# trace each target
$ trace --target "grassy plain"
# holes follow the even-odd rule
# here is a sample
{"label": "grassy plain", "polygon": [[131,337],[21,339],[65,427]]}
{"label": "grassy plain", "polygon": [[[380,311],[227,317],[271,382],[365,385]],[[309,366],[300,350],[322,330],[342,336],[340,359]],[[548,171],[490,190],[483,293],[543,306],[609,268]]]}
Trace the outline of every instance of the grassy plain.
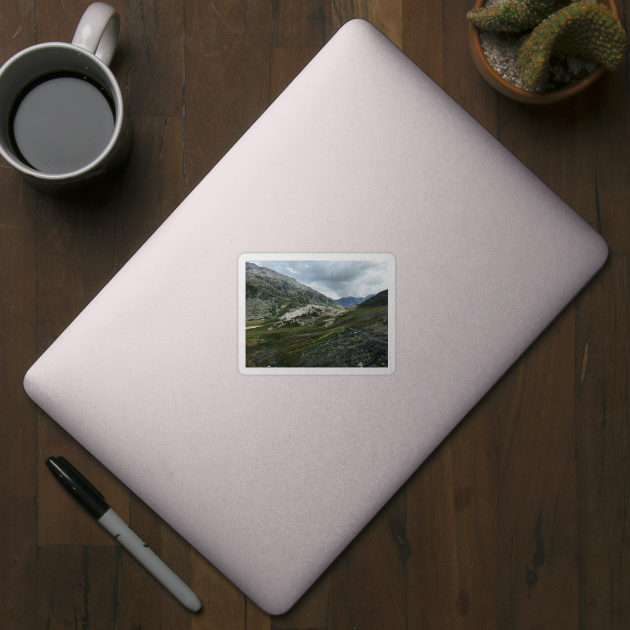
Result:
{"label": "grassy plain", "polygon": [[320,319],[306,326],[300,326],[298,321],[278,328],[273,328],[280,323],[280,319],[275,319],[247,322],[246,339],[246,367],[388,367],[388,309],[386,304],[370,308],[357,308],[345,310],[331,322],[329,317]]}

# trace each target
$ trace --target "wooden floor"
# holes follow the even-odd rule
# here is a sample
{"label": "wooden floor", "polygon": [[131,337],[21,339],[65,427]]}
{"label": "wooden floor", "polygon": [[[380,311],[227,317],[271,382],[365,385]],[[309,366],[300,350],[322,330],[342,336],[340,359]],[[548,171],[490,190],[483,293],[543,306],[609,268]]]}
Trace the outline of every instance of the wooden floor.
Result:
{"label": "wooden floor", "polygon": [[[538,108],[515,103],[498,95],[480,78],[468,54],[465,15],[473,0],[213,0],[115,0],[122,19],[121,48],[112,66],[125,95],[134,130],[133,152],[126,173],[104,194],[70,202],[39,195],[2,161],[0,171],[0,626],[10,630],[123,629],[258,630],[299,628],[413,630],[440,628],[630,629],[630,364],[630,73],[627,63],[584,95],[566,103]],[[290,612],[271,618],[245,597],[28,399],[20,384],[27,369],[168,216],[344,22],[357,15],[371,21],[607,239],[612,255],[602,271],[447,439]],[[188,614],[69,498],[62,500],[43,462],[51,454],[64,454],[88,475],[123,517],[198,593],[205,606],[199,615]],[[0,0],[0,63],[29,44],[70,40],[86,3],[75,0]],[[630,0],[619,4],[622,21],[630,10]]]}

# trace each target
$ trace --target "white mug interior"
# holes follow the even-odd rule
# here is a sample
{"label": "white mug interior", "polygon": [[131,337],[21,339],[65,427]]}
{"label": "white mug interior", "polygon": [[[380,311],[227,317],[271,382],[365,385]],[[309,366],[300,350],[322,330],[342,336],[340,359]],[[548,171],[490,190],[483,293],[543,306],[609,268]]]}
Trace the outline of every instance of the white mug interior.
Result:
{"label": "white mug interior", "polygon": [[[114,76],[106,65],[94,55],[71,44],[54,42],[36,45],[23,50],[7,61],[0,71],[0,152],[9,163],[23,173],[42,180],[57,181],[76,176],[99,167],[98,163],[105,160],[121,132],[123,121],[123,102],[122,95]],[[22,161],[14,150],[9,136],[11,120],[15,103],[23,89],[36,80],[51,73],[68,72],[86,76],[99,83],[109,91],[115,107],[114,131],[106,147],[95,160],[70,173],[50,174],[38,171]]]}

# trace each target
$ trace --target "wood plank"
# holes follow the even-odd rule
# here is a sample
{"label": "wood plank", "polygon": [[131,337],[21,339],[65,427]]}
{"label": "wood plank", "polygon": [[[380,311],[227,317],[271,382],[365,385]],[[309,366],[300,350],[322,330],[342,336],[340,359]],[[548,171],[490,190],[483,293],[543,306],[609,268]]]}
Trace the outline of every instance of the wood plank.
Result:
{"label": "wood plank", "polygon": [[[503,96],[499,100],[498,118],[499,122],[499,139],[506,147],[581,215],[597,228],[595,164],[591,143],[592,132],[585,123],[587,118],[595,114],[594,106],[587,94],[575,99],[545,107],[542,111],[537,107],[511,101]],[[523,133],[528,135],[527,142],[523,142]]]}
{"label": "wood plank", "polygon": [[99,630],[111,630],[114,626],[114,620],[116,609],[116,547],[94,547],[70,545],[66,546],[43,547],[38,550],[38,571],[36,585],[33,590],[37,595],[35,609],[38,622],[32,626],[49,630],[65,630],[78,627]]}
{"label": "wood plank", "polygon": [[500,627],[554,629],[561,627],[574,628],[578,625],[576,498],[574,347],[575,339],[574,308],[571,304],[507,374],[501,384],[499,439],[499,478],[497,588],[498,603],[497,622]]}
{"label": "wood plank", "polygon": [[402,33],[402,50],[409,57],[440,86],[444,88],[444,79],[443,36],[444,32],[443,15],[443,4],[441,0],[403,0],[402,13],[403,28]]}
{"label": "wood plank", "polygon": [[245,623],[245,630],[270,630],[271,628],[270,616],[249,599],[250,598],[245,597],[246,618]]}
{"label": "wood plank", "polygon": [[29,0],[17,0],[12,2],[4,2],[2,6],[2,20],[0,20],[0,64],[2,64],[12,56],[24,48],[37,43],[36,36],[34,3]]}
{"label": "wood plank", "polygon": [[116,546],[116,542],[70,495],[59,483],[44,464],[49,456],[64,456],[98,488],[123,519],[129,521],[128,490],[124,485],[55,422],[42,411],[38,409],[38,456],[37,460],[38,480],[38,545],[87,545]]}
{"label": "wood plank", "polygon": [[[35,20],[37,37],[37,43],[50,42],[71,42],[80,19],[89,3],[77,2],[58,3],[51,0],[37,0],[34,4],[36,8]],[[126,16],[126,2],[122,0],[109,0],[108,4],[114,7],[119,12],[121,20],[120,32],[116,54],[110,66],[121,88],[122,94],[126,94],[126,62],[126,36],[125,32]]]}
{"label": "wood plank", "polygon": [[247,611],[250,606],[246,606],[246,599],[241,591],[193,548],[191,563],[191,588],[197,593],[203,604],[203,608],[192,620],[192,630],[247,630]]}
{"label": "wood plank", "polygon": [[[543,485],[547,488],[541,500],[532,492],[525,503],[517,490],[518,483],[508,475],[505,487],[512,486],[510,503],[521,503],[517,514],[512,514],[510,526],[500,528],[506,535],[499,542],[499,567],[503,558],[520,557],[520,576],[512,569],[500,583],[500,612],[516,626],[528,624],[535,620],[540,627],[553,627],[554,623],[577,625],[581,612],[577,607],[577,538],[573,500],[571,488],[576,474],[572,445],[575,431],[570,428],[566,408],[569,404],[568,385],[562,385],[567,401],[555,418],[549,414],[557,430],[543,453],[540,445],[535,447],[536,461],[531,464],[538,474],[541,458],[547,462],[543,469],[553,466],[545,482],[536,474],[534,487],[537,495]],[[541,109],[499,98],[499,139],[556,192],[597,228],[601,229],[601,211],[598,199],[597,168],[598,152],[593,150],[595,130],[604,126],[604,121],[599,119],[598,93],[593,92]],[[569,367],[569,351],[567,338],[566,367],[557,367],[557,372],[574,375]],[[544,429],[536,416],[532,431],[542,436]],[[507,517],[513,509],[504,510],[506,497],[503,493],[499,512]],[[546,545],[561,542],[561,548],[553,552]],[[545,566],[552,552],[556,567]],[[555,485],[558,503],[556,509],[552,493]],[[527,445],[527,438],[519,435],[519,443]],[[556,468],[564,459],[564,470]],[[565,441],[559,441],[563,432]],[[556,449],[549,448],[555,442]],[[544,576],[545,582],[537,581]]]}
{"label": "wood plank", "polygon": [[403,487],[342,553],[332,566],[332,627],[336,630],[350,630],[354,628],[400,630],[406,629],[407,620],[406,569],[410,548],[406,532],[406,488]]}
{"label": "wood plank", "polygon": [[[497,466],[498,413],[500,389],[496,386],[443,443],[407,484],[408,534],[412,552],[407,568],[408,628],[443,627],[493,627],[487,620],[496,618]],[[444,3],[404,3],[403,8],[403,51],[496,136],[496,94],[487,86],[474,67],[467,46],[466,21],[462,17],[469,8],[463,1]]]}
{"label": "wood plank", "polygon": [[[566,101],[540,107],[515,102],[503,97],[499,97],[499,140],[607,239],[612,253],[629,253],[630,221],[627,213],[619,211],[630,204],[630,181],[627,176],[628,163],[627,154],[622,147],[630,141],[630,121],[625,111],[630,95],[623,74],[608,74],[601,79],[597,87]],[[528,137],[526,142],[522,141],[525,133]]]}
{"label": "wood plank", "polygon": [[[0,619],[14,630],[28,630],[36,626],[33,585],[36,580],[36,542],[37,528],[36,495],[37,489],[36,468],[36,408],[25,395],[22,386],[24,373],[36,359],[35,328],[36,281],[36,252],[35,245],[36,223],[36,192],[24,182],[16,171],[0,157],[0,289],[0,444],[5,446],[0,467],[0,500],[2,512],[0,519],[0,592]],[[0,65],[25,46],[34,44],[36,39],[33,3],[25,0],[4,4],[0,10]]]}
{"label": "wood plank", "polygon": [[443,4],[443,67],[444,79],[443,86],[445,90],[493,135],[497,136],[497,105],[498,93],[488,85],[478,72],[472,60],[468,45],[468,23],[465,16],[473,3],[469,0],[451,0]]}
{"label": "wood plank", "polygon": [[121,189],[115,210],[115,232],[110,247],[113,252],[112,272],[116,272],[125,264],[183,200],[184,196],[182,123],[181,118],[149,117],[132,117],[134,136],[134,146],[126,169],[121,180]]}
{"label": "wood plank", "polygon": [[402,50],[403,24],[403,0],[332,0],[332,30],[333,34],[344,24],[351,19],[356,18],[366,19],[382,32],[397,46]]}
{"label": "wood plank", "polygon": [[[609,231],[604,226],[606,216],[615,217],[619,214],[614,202],[616,195],[626,196],[628,183],[617,170],[615,183],[609,176],[612,157],[616,163],[621,157],[610,152],[607,141],[601,132],[609,127],[601,111],[606,108],[601,91],[592,90],[568,101],[541,108],[515,103],[501,97],[499,101],[499,139],[556,192],[601,232]],[[563,598],[567,607],[567,618],[574,620],[577,626],[578,613],[575,602],[577,573],[575,553],[584,554],[581,540],[577,551],[572,550],[576,540],[574,517],[570,515],[574,508],[568,501],[568,491],[572,481],[567,474],[576,467],[569,459],[568,446],[562,448],[566,461],[565,481],[557,486],[562,492],[566,514],[560,522],[566,531],[565,542],[561,558],[554,558],[565,564],[562,576],[559,566],[556,571],[555,602],[545,602],[539,598],[539,590],[526,607],[527,613],[518,608],[514,614],[520,619],[542,618],[543,608],[550,625],[554,616],[560,621],[559,603]],[[527,516],[530,542],[532,537],[538,541],[537,549],[542,550],[552,533],[544,534],[545,520],[551,528],[549,519],[552,512],[551,497],[546,496],[547,505],[539,513],[540,521],[535,518],[535,505],[533,499]],[[619,89],[616,93],[612,86],[619,79],[603,78],[601,85],[609,84],[607,96],[609,107],[619,108]],[[580,593],[579,616],[581,627],[584,619],[586,590],[580,569]],[[533,582],[538,573],[535,569],[536,550],[529,560],[527,577]],[[582,413],[578,398],[576,421],[579,435]],[[623,138],[626,132],[624,116],[616,131]],[[505,539],[500,545],[505,557],[512,552]],[[511,611],[513,603],[506,604],[509,589],[503,589],[503,603]],[[558,458],[550,450],[548,457]],[[567,440],[572,439],[566,426]],[[583,499],[581,490],[576,501]],[[618,238],[615,242],[620,247],[621,242]],[[547,614],[547,605],[553,614]],[[539,552],[538,563],[543,558]],[[599,175],[606,171],[604,179]],[[578,341],[578,353],[582,350]],[[621,224],[621,235],[625,228]]]}
{"label": "wood plank", "polygon": [[332,575],[333,571],[329,569],[317,580],[289,611],[284,614],[271,617],[271,630],[295,630],[308,629],[308,630],[333,628],[331,603],[332,589]]}
{"label": "wood plank", "polygon": [[497,386],[478,404],[411,478],[407,485],[407,530],[411,553],[407,566],[408,630],[417,630],[425,628],[478,628],[493,627],[489,621],[496,618],[497,539],[498,457],[498,425],[500,390]]}
{"label": "wood plank", "polygon": [[271,43],[271,13],[268,2],[257,0],[237,4],[231,0],[221,0],[211,3],[198,2],[186,7],[185,18],[185,123],[186,191],[191,191],[269,105],[269,47]]}
{"label": "wood plank", "polygon": [[35,550],[37,529],[36,493],[37,485],[36,408],[27,397],[22,386],[23,376],[37,358],[35,339],[36,287],[36,254],[35,245],[36,223],[36,194],[4,160],[0,161],[0,293],[0,443],[4,446],[0,472],[0,495],[2,499],[2,515],[0,519],[0,567],[0,585],[3,595],[0,599],[0,618],[11,622],[11,628],[33,628],[31,597],[31,585],[35,578],[36,562]]}
{"label": "wood plank", "polygon": [[321,47],[275,47],[270,49],[270,101],[275,100],[280,94],[314,57],[321,49]]}
{"label": "wood plank", "polygon": [[[629,161],[627,148],[630,144],[630,120],[628,104],[630,100],[630,65],[626,62],[618,72],[606,74],[591,90],[589,96],[594,104],[580,126],[573,129],[581,135],[585,135],[580,127],[585,127],[588,133],[582,146],[583,152],[588,152],[593,166],[592,177],[595,199],[590,205],[591,215],[587,218],[602,234],[607,241],[611,252],[621,254],[630,254],[630,214],[627,210],[630,206],[630,194]],[[623,11],[624,4],[626,17],[630,14],[630,2],[619,3]],[[575,167],[573,160],[566,166]],[[576,176],[574,183],[579,181]]]}
{"label": "wood plank", "polygon": [[630,550],[630,529],[626,526],[630,499],[630,436],[628,432],[630,376],[628,361],[630,354],[630,261],[628,256],[613,255],[598,276],[580,296],[576,306],[576,417],[579,559],[579,617],[581,629],[630,628],[630,568],[626,559]]}
{"label": "wood plank", "polygon": [[184,180],[184,156],[183,121],[181,117],[164,119],[164,126],[162,130],[159,153],[159,204],[159,215],[157,219],[160,225],[178,207],[185,197]]}
{"label": "wood plank", "polygon": [[183,0],[137,0],[126,5],[126,39],[127,101],[129,116],[181,116],[183,107]]}
{"label": "wood plank", "polygon": [[330,37],[331,19],[331,4],[329,0],[272,0],[272,36],[271,45],[285,47],[306,47],[321,46],[327,42]]}
{"label": "wood plank", "polygon": [[111,252],[114,239],[116,208],[120,197],[121,181],[117,180],[111,187],[102,193],[88,195],[74,200],[61,200],[40,195],[37,202],[38,228],[38,259],[37,334],[38,354],[44,352],[50,345],[102,288],[111,277],[113,269]]}

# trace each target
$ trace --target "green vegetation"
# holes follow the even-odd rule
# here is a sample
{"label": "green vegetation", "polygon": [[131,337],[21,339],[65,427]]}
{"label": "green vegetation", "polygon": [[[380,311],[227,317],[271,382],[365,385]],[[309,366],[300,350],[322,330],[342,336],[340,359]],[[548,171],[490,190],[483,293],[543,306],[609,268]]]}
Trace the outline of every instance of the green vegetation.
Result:
{"label": "green vegetation", "polygon": [[379,306],[388,306],[388,291],[384,290],[368,299],[357,306],[357,308],[371,308]]}
{"label": "green vegetation", "polygon": [[598,63],[611,71],[619,67],[624,58],[627,40],[625,32],[614,14],[607,8],[595,2],[583,1],[574,3],[564,8],[540,23],[524,41],[519,50],[517,64],[519,72],[526,83],[533,85],[543,78],[552,55],[559,53],[568,54]]}
{"label": "green vegetation", "polygon": [[515,33],[534,28],[548,16],[566,4],[567,0],[508,0],[505,2],[468,11],[467,18],[478,28],[484,30],[508,33]]}
{"label": "green vegetation", "polygon": [[293,279],[268,269],[259,267],[251,263],[247,263],[246,278],[246,317],[248,321],[255,319],[269,319],[281,316],[285,313],[310,304],[325,306],[340,310],[344,308],[333,300],[311,288],[301,284]]}
{"label": "green vegetation", "polygon": [[246,262],[246,367],[388,367],[388,294],[387,289],[356,306],[343,307],[332,299],[313,289],[275,271]]}
{"label": "green vegetation", "polygon": [[597,2],[586,0],[570,3],[566,0],[507,0],[501,3],[467,12],[467,19],[481,30],[505,33],[519,33],[527,30],[532,31],[520,40],[517,62],[518,71],[525,83],[533,87],[544,78],[549,69],[552,57],[567,55],[595,62],[612,71],[620,66],[624,58],[627,42],[626,34],[620,22],[611,10]]}
{"label": "green vegetation", "polygon": [[283,326],[279,319],[269,320],[263,325],[246,331],[246,367],[361,367],[388,367],[388,308],[386,303],[372,307],[344,309],[333,321],[329,316],[324,316],[306,326],[299,326],[298,318]]}

